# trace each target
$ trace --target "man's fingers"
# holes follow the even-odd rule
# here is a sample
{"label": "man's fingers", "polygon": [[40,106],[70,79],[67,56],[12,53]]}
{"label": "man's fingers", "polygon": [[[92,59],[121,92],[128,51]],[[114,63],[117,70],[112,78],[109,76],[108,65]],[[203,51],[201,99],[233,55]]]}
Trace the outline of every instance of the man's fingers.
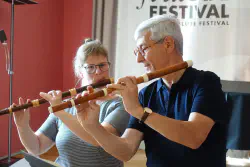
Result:
{"label": "man's fingers", "polygon": [[120,84],[109,84],[105,87],[110,88],[111,88],[115,89],[120,90],[124,89],[124,85]]}
{"label": "man's fingers", "polygon": [[85,96],[89,94],[88,91],[83,91],[81,94],[81,96]]}
{"label": "man's fingers", "polygon": [[77,105],[75,106],[77,110],[77,113],[82,112],[84,110],[84,106],[83,108],[82,104]]}
{"label": "man's fingers", "polygon": [[122,92],[121,94],[121,91],[117,90],[113,91],[112,92],[111,94],[112,96],[115,95],[121,96]]}
{"label": "man's fingers", "polygon": [[88,102],[83,102],[85,103],[82,103],[78,105],[76,105],[76,108],[79,110],[85,110],[88,106],[89,108],[89,106]]}
{"label": "man's fingers", "polygon": [[135,76],[129,76],[128,78],[130,79],[133,84],[137,84],[137,81]]}
{"label": "man's fingers", "polygon": [[107,87],[110,88],[121,90],[125,89],[125,88],[130,86],[128,85],[135,84],[136,84],[136,78],[132,76],[130,77],[126,77],[118,79],[117,83],[115,84],[108,84]]}
{"label": "man's fingers", "polygon": [[87,89],[89,94],[94,93],[94,90],[92,86],[88,86]]}
{"label": "man's fingers", "polygon": [[80,97],[82,96],[79,94],[77,94],[76,99]]}
{"label": "man's fingers", "polygon": [[96,102],[96,100],[91,100],[88,102],[91,108],[94,109],[99,108],[99,106]]}
{"label": "man's fingers", "polygon": [[78,119],[79,118],[83,117],[83,112],[82,111],[78,111],[78,109],[76,114]]}
{"label": "man's fingers", "polygon": [[76,109],[77,113],[81,112],[80,107],[79,105],[74,106],[76,107]]}

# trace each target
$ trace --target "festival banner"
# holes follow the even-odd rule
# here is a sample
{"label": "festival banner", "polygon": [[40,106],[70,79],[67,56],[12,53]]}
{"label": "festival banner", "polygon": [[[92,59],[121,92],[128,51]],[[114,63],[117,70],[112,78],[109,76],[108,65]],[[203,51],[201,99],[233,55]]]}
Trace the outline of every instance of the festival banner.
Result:
{"label": "festival banner", "polygon": [[136,44],[134,40],[134,32],[137,26],[143,21],[153,16],[165,14],[175,15],[179,19],[182,30],[184,42],[184,49],[183,56],[184,60],[193,60],[194,64],[194,68],[201,70],[207,70],[215,72],[222,80],[239,81],[250,81],[250,1],[248,0],[119,0],[118,9],[117,34],[115,74],[115,78],[117,78],[129,75],[135,75],[137,76],[144,73],[143,65],[138,65],[136,62],[136,58],[133,54]]}

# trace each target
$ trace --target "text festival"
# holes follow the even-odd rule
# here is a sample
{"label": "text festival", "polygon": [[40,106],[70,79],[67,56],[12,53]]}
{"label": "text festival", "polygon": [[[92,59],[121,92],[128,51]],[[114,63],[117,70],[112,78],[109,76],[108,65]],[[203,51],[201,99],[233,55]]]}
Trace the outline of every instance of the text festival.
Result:
{"label": "text festival", "polygon": [[[199,18],[200,20],[203,19],[207,19],[203,21],[198,23],[194,22],[189,22],[194,26],[198,24],[201,25],[228,25],[228,22],[224,20],[216,21],[210,20],[213,19],[228,19],[229,15],[226,10],[226,6],[225,2],[230,0],[222,0],[220,1],[224,3],[218,3],[219,0],[158,0],[158,1],[158,2],[162,1],[163,2],[161,6],[157,5],[150,5],[149,8],[149,16],[152,17],[155,15],[170,14],[172,14],[181,19],[195,19]],[[141,4],[135,8],[138,10],[142,9],[144,5],[145,1],[146,0],[141,0]],[[170,6],[164,5],[164,2],[172,2]],[[157,0],[152,0],[151,1],[152,3],[157,1]],[[217,3],[218,4],[213,4],[213,1]],[[196,2],[200,2],[198,6]],[[185,4],[182,5],[181,3],[185,3]]]}

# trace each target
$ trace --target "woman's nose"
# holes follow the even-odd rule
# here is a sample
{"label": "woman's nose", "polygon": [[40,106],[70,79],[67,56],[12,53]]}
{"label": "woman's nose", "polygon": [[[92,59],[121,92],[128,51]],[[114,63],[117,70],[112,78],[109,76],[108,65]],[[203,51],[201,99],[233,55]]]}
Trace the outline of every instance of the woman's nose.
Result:
{"label": "woman's nose", "polygon": [[96,66],[96,70],[95,73],[98,74],[102,73],[102,72],[99,66]]}

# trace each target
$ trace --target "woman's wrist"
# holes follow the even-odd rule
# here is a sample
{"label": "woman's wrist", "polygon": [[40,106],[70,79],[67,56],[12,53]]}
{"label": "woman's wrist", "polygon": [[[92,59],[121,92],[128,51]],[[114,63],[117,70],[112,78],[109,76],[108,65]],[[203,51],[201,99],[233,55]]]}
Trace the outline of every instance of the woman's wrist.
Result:
{"label": "woman's wrist", "polygon": [[25,132],[31,129],[29,124],[19,125],[17,123],[16,127],[17,125],[17,130],[20,132]]}

